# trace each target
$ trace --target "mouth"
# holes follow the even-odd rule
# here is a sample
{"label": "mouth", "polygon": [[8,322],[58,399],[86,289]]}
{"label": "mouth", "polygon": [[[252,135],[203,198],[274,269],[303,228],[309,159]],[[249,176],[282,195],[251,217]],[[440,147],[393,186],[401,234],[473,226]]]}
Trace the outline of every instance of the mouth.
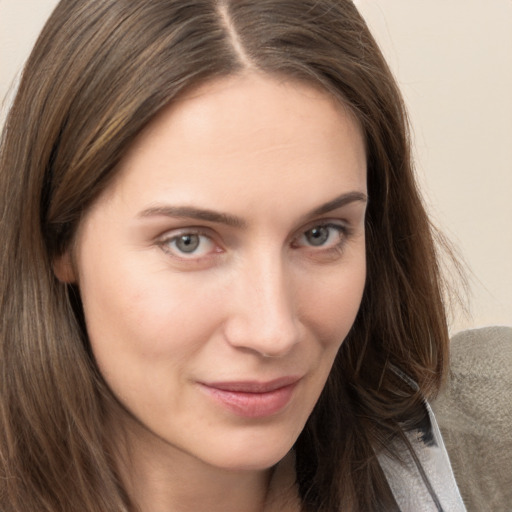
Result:
{"label": "mouth", "polygon": [[255,381],[238,381],[220,382],[200,383],[201,389],[216,403],[236,415],[248,418],[261,418],[271,416],[283,411],[290,402],[301,377],[288,376],[265,382]]}

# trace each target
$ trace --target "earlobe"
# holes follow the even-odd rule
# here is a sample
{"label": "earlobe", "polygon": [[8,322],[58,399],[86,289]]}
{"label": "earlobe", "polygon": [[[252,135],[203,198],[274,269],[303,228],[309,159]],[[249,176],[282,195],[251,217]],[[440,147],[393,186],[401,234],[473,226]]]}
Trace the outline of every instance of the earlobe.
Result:
{"label": "earlobe", "polygon": [[77,282],[75,270],[71,253],[68,249],[61,255],[55,258],[53,262],[53,269],[54,273],[58,280],[64,283],[69,284],[74,284]]}

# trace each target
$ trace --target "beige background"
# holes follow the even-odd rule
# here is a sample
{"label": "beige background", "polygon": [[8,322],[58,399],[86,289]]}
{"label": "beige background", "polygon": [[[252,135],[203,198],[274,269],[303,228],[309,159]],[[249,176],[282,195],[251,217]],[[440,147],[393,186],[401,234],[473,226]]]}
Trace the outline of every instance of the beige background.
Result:
{"label": "beige background", "polygon": [[[356,4],[367,20],[397,77],[410,110],[418,172],[432,216],[464,256],[470,270],[471,303],[472,317],[455,314],[452,326],[452,332],[468,327],[496,324],[512,324],[512,0],[356,0]],[[57,0],[0,0],[0,98],[7,98],[2,109],[3,115],[17,76],[40,29]]]}

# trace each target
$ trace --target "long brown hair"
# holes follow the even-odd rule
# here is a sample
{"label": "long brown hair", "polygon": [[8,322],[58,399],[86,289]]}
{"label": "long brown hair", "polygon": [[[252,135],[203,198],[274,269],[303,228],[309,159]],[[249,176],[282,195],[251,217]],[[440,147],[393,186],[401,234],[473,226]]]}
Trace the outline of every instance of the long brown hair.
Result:
{"label": "long brown hair", "polygon": [[[82,215],[108,185],[123,154],[154,115],[186,89],[214,77],[235,74],[248,68],[314,83],[335,96],[351,110],[363,128],[367,150],[369,203],[366,220],[368,277],[361,308],[353,328],[341,348],[321,398],[296,444],[297,477],[304,510],[361,512],[397,509],[375,455],[389,440],[423,417],[422,398],[436,394],[446,366],[448,338],[433,230],[422,205],[412,171],[406,114],[397,86],[370,32],[351,1],[345,0],[62,0],[45,26],[26,65],[19,89],[5,125],[0,154],[0,508],[5,512],[36,510],[42,512],[125,512],[134,510],[118,477],[103,426],[106,405],[113,400],[95,366],[86,338],[78,289],[61,284],[52,273],[52,261],[70,245]],[[419,392],[407,388],[392,369],[396,366],[419,384]]]}

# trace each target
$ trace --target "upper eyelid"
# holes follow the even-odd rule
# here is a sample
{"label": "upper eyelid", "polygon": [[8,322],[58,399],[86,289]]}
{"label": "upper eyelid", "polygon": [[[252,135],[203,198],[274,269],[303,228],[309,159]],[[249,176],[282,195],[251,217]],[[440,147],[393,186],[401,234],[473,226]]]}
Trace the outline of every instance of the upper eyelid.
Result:
{"label": "upper eyelid", "polygon": [[218,240],[218,239],[211,230],[207,228],[197,227],[186,227],[182,228],[177,228],[168,230],[162,234],[155,238],[156,244],[162,246],[170,243],[177,240],[180,236],[187,235],[191,235],[202,236],[208,238],[213,245],[223,248],[222,244]]}
{"label": "upper eyelid", "polygon": [[348,224],[349,223],[345,220],[339,219],[334,219],[329,217],[329,218],[322,219],[318,219],[314,221],[310,222],[306,224],[306,230],[310,229],[311,227],[324,226],[342,226],[342,227]]}
{"label": "upper eyelid", "polygon": [[343,229],[348,231],[350,228],[350,223],[347,221],[339,219],[326,218],[324,219],[319,219],[310,222],[296,231],[296,235],[291,238],[295,238],[316,227],[331,227]]}
{"label": "upper eyelid", "polygon": [[[343,245],[353,233],[353,228],[339,220],[335,221],[327,219],[325,222],[314,222],[309,225],[309,227],[305,227],[300,229],[297,235],[293,236],[290,241],[290,245],[292,246],[296,245],[296,249],[300,248],[311,249],[316,252],[327,251],[336,249]],[[338,230],[340,234],[340,239],[336,244],[327,247],[322,245],[317,247],[313,246],[302,246],[297,243],[306,233],[316,227],[330,227]]]}
{"label": "upper eyelid", "polygon": [[[194,234],[207,236],[213,238],[216,236],[216,231],[208,226],[183,226],[181,227],[167,229],[155,237],[157,239],[166,239],[178,237],[181,234]],[[293,232],[292,238],[315,227],[328,226],[339,227],[348,229],[351,223],[343,219],[335,219],[328,217],[310,221]]]}
{"label": "upper eyelid", "polygon": [[165,242],[179,237],[183,235],[190,234],[201,236],[205,236],[213,240],[214,239],[214,235],[212,230],[206,227],[192,226],[184,227],[169,229],[164,232],[156,237],[157,241]]}
{"label": "upper eyelid", "polygon": [[[214,229],[207,226],[183,226],[169,229],[154,238],[159,243],[164,243],[177,238],[182,235],[188,234],[192,234],[201,236],[205,236],[221,247],[223,245],[219,240],[219,236]],[[339,228],[349,233],[351,229],[350,222],[344,219],[338,219],[330,217],[326,217],[310,221],[292,233],[289,237],[290,241],[296,240],[306,232],[313,228],[326,226],[330,227]]]}
{"label": "upper eyelid", "polygon": [[[171,230],[159,238],[156,239],[156,243],[164,253],[175,260],[185,264],[197,264],[210,258],[218,252],[224,252],[224,248],[214,240],[212,236],[206,234],[200,230],[186,229],[179,230]],[[175,248],[170,247],[170,245],[175,243],[179,238],[180,236],[189,235],[203,236],[209,240],[213,247],[204,254],[195,254],[195,252],[189,253],[182,252]],[[171,234],[175,231],[181,231],[174,234]]]}

